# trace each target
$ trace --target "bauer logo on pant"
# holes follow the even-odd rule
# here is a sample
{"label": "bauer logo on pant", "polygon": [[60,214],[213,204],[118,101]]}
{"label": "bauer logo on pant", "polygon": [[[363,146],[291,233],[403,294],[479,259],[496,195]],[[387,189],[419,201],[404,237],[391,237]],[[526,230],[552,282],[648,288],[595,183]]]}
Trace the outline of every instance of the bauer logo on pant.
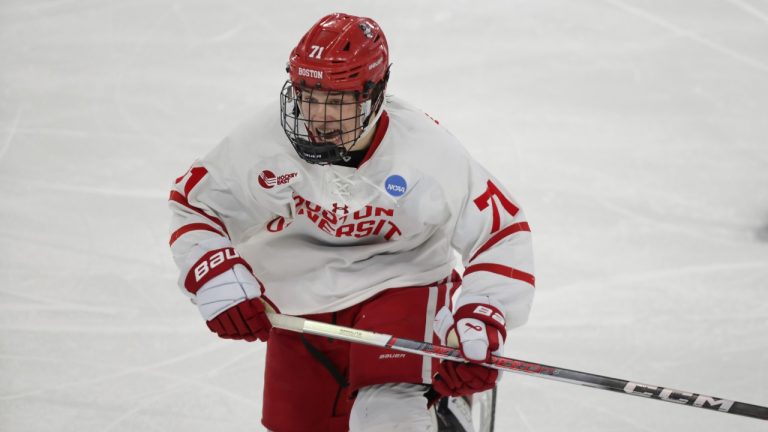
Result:
{"label": "bauer logo on pant", "polygon": [[406,193],[407,189],[407,185],[406,181],[402,176],[396,175],[391,175],[386,179],[385,184],[385,188],[387,192],[391,195],[395,197],[399,197]]}

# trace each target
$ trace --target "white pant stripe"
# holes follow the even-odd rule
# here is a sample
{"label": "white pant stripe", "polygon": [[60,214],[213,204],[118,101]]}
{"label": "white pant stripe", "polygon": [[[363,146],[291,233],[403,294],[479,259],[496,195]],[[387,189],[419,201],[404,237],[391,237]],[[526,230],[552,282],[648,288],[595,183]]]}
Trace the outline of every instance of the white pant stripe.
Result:
{"label": "white pant stripe", "polygon": [[[423,341],[430,342],[433,340],[433,334],[434,330],[433,326],[436,313],[438,294],[438,286],[430,286],[429,291],[426,315],[426,323],[424,337]],[[431,357],[424,356],[422,366],[422,379],[424,383],[431,383],[432,379],[432,361]]]}

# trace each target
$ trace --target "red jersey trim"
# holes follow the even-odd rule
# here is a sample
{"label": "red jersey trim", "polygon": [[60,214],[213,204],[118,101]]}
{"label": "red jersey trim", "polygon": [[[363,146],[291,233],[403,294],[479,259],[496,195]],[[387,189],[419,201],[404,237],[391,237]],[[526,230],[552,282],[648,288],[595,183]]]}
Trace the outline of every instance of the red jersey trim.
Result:
{"label": "red jersey trim", "polygon": [[389,119],[387,111],[383,111],[380,118],[371,144],[365,156],[361,162],[358,167],[366,163],[373,155],[377,149],[388,129]]}
{"label": "red jersey trim", "polygon": [[530,228],[527,222],[520,222],[511,225],[505,228],[497,233],[488,240],[480,247],[470,259],[469,262],[472,262],[476,257],[490,248],[505,238],[513,234],[521,231],[525,231],[530,232]]}
{"label": "red jersey trim", "polygon": [[172,246],[180,237],[189,232],[194,231],[201,230],[213,232],[221,236],[225,235],[219,230],[205,223],[192,223],[183,226],[172,233],[171,238],[170,236],[169,246]]}
{"label": "red jersey trim", "polygon": [[195,167],[190,170],[190,176],[185,184],[184,189],[184,195],[188,196],[190,192],[208,172],[206,168],[202,167]]}
{"label": "red jersey trim", "polygon": [[483,271],[494,273],[496,274],[525,282],[535,287],[535,277],[530,274],[514,268],[498,264],[486,263],[480,263],[478,264],[471,265],[465,269],[464,277],[474,272]]}
{"label": "red jersey trim", "polygon": [[169,200],[177,203],[197,213],[213,222],[221,227],[225,234],[229,237],[228,232],[223,222],[219,219],[215,217],[209,215],[200,209],[191,205],[186,198],[182,194],[175,190],[172,190],[170,194]]}

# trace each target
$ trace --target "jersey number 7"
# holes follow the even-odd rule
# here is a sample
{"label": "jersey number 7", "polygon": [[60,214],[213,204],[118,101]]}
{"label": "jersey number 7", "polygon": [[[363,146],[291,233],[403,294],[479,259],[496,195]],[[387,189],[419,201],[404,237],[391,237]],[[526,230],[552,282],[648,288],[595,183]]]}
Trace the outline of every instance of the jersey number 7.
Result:
{"label": "jersey number 7", "polygon": [[499,203],[503,209],[513,217],[518,213],[519,208],[516,206],[507,198],[504,195],[492,181],[488,179],[487,184],[487,188],[485,192],[474,199],[474,203],[480,211],[484,211],[490,204],[492,208],[492,218],[493,216],[491,235],[500,229],[501,221],[501,216],[499,210]]}

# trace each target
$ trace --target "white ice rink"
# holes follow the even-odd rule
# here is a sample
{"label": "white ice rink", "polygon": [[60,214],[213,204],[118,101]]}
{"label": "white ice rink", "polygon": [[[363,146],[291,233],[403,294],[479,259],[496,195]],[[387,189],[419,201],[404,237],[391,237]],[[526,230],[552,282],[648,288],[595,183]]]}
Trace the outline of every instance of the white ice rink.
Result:
{"label": "white ice rink", "polygon": [[[329,12],[343,11],[375,17],[389,37],[393,64],[389,90],[423,108],[462,139],[473,154],[508,185],[525,206],[535,236],[538,293],[528,325],[510,334],[507,356],[768,406],[768,0],[602,0],[261,2],[238,0],[1,0],[0,11],[0,432],[114,432],[123,431],[216,432],[259,431],[264,346],[216,339],[176,287],[176,272],[168,248],[167,190],[172,181],[247,115],[278,95],[289,51],[315,19]],[[497,425],[498,432],[535,431],[767,431],[767,422],[511,374],[501,383]]]}

